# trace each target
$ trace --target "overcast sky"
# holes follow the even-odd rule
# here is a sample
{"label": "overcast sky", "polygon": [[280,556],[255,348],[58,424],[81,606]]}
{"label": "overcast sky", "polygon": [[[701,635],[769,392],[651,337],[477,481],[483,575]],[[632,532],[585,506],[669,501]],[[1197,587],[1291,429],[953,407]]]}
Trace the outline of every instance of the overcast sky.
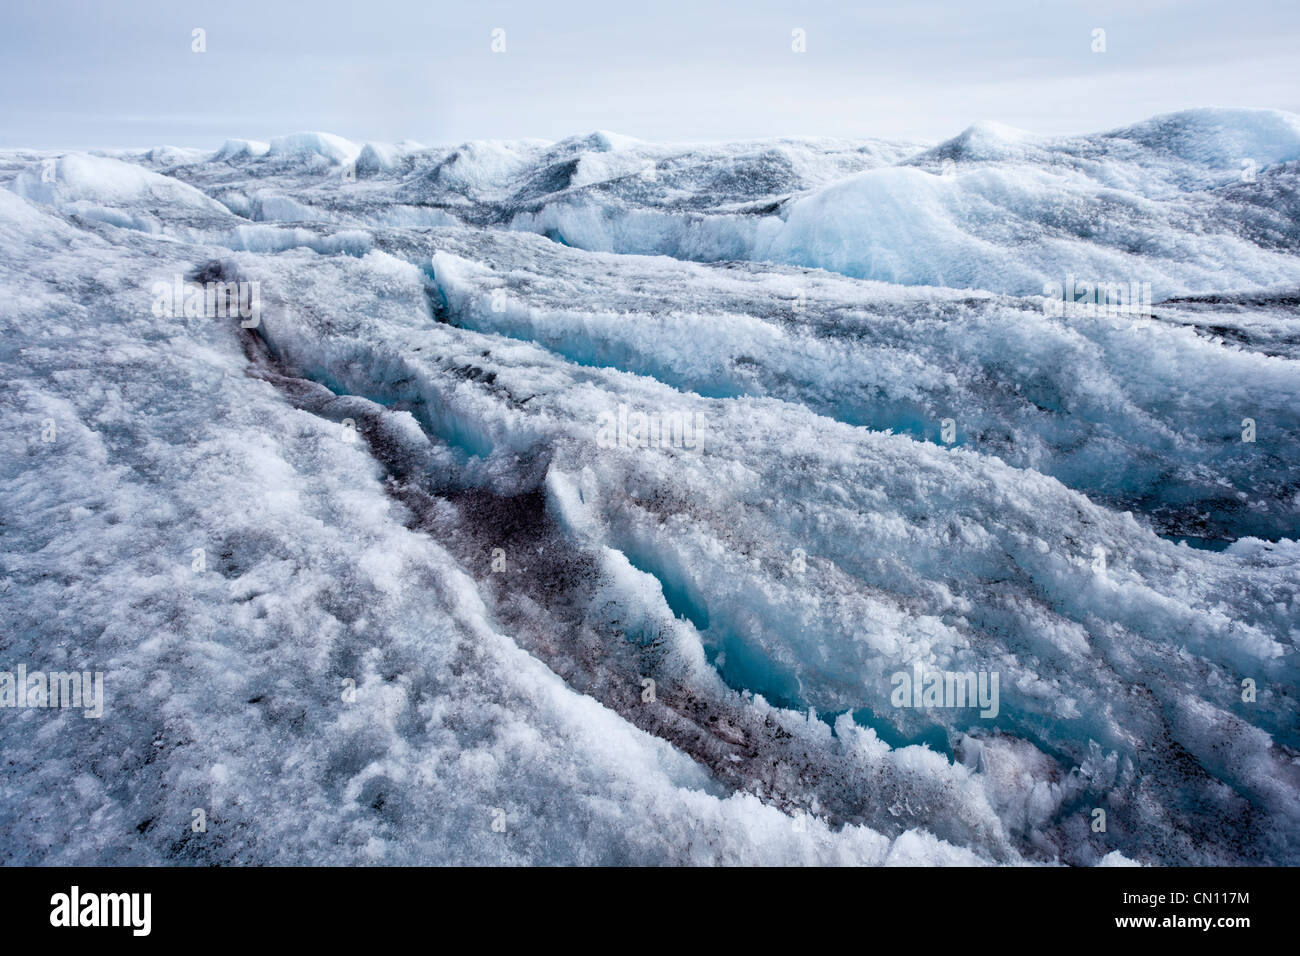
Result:
{"label": "overcast sky", "polygon": [[[1205,105],[1274,107],[1300,112],[1300,1],[1229,3],[1222,0],[964,0],[899,3],[852,2],[504,0],[218,0],[10,0],[0,14],[0,145],[36,147],[217,146],[227,137],[265,138],[298,130],[326,130],[360,141],[414,139],[433,146],[477,138],[560,137],[602,128],[648,139],[697,141],[787,135],[942,139],[978,120],[994,120],[1042,133],[1083,132],[1112,128],[1157,113]],[[194,28],[206,30],[206,53],[192,52]],[[1096,28],[1105,29],[1105,53],[1092,52]],[[505,52],[493,53],[493,29],[504,30]],[[804,30],[806,52],[792,50],[795,29]]]}

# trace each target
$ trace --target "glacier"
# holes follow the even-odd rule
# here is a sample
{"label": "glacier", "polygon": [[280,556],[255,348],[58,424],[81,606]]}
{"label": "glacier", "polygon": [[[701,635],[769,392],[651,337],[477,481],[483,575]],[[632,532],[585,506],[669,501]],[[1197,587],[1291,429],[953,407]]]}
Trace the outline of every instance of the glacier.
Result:
{"label": "glacier", "polygon": [[[563,140],[363,143],[313,131],[201,150],[0,151],[1,670],[103,672],[103,718],[55,708],[0,709],[0,861],[12,864],[582,864],[1115,865],[1300,864],[1300,116],[1271,110],[1201,109],[1088,136],[1046,137],[983,122],[942,143],[813,139],[666,145],[600,131]],[[992,675],[1000,699],[988,709],[892,699],[896,674]],[[1074,282],[1150,286],[1149,310],[1051,309],[1049,287]],[[156,290],[181,287],[194,297],[159,310]]]}

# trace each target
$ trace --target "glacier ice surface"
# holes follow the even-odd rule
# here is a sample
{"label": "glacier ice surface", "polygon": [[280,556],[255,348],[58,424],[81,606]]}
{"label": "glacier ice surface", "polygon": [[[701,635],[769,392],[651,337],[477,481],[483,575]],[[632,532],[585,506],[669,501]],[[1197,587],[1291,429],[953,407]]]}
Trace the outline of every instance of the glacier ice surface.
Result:
{"label": "glacier ice surface", "polygon": [[[602,131],[569,139],[360,145],[323,132],[227,143],[214,154],[171,147],[112,153],[0,152],[0,295],[4,526],[0,573],[0,668],[102,670],[108,699],[102,720],[55,708],[3,710],[0,860],[9,863],[729,863],[1142,865],[1300,862],[1300,742],[1296,704],[1300,539],[1300,119],[1277,111],[1197,110],[1091,136],[1055,138],[979,123],[943,144],[807,139],[692,145],[649,143]],[[892,676],[913,672],[997,674],[997,716],[964,707],[894,706]],[[1053,314],[1043,287],[1067,278],[1152,285],[1149,315]],[[153,314],[153,288],[243,282],[260,289],[260,318]],[[638,440],[637,417],[700,423],[700,443]]]}

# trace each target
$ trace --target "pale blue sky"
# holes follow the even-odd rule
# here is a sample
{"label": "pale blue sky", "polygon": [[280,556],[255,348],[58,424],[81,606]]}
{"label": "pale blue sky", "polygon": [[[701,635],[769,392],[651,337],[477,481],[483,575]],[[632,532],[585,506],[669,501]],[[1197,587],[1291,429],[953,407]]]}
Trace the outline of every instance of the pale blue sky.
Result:
{"label": "pale blue sky", "polygon": [[[452,144],[471,138],[560,137],[602,128],[653,140],[710,140],[787,135],[880,136],[944,139],[977,120],[994,120],[1044,133],[1093,131],[1192,106],[1256,106],[1300,110],[1300,2],[1285,0],[1240,4],[1194,0],[945,0],[909,3],[709,2],[624,3],[577,0],[442,2],[403,0],[118,0],[9,2],[0,16],[0,146],[66,147],[180,145],[215,147],[228,137],[262,138],[303,129],[325,130],[352,138]],[[206,29],[207,53],[191,53],[191,30]],[[1107,52],[1092,53],[1092,29],[1106,29]],[[506,53],[491,52],[492,29],[505,29]],[[791,31],[806,30],[806,53],[791,51]]]}

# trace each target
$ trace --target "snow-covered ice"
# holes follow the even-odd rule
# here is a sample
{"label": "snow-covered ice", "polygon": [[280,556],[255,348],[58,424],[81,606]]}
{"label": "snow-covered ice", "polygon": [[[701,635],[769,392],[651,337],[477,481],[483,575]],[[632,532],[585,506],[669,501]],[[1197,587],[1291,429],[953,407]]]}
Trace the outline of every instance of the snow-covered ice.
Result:
{"label": "snow-covered ice", "polygon": [[[1,669],[103,671],[106,701],[100,720],[69,709],[0,707],[0,860],[9,863],[532,863],[1135,864],[1300,863],[1300,117],[1275,111],[1197,110],[1087,137],[1052,138],[981,123],[942,143],[794,139],[726,144],[654,144],[603,131],[559,141],[478,141],[451,148],[354,142],[323,132],[227,142],[213,154],[169,147],[123,153],[0,152]],[[996,676],[993,712],[896,696],[900,673]],[[1047,289],[1071,281],[1151,288],[1151,307],[1137,314],[1054,307]],[[219,284],[256,295],[257,310],[214,315],[205,306]]]}

